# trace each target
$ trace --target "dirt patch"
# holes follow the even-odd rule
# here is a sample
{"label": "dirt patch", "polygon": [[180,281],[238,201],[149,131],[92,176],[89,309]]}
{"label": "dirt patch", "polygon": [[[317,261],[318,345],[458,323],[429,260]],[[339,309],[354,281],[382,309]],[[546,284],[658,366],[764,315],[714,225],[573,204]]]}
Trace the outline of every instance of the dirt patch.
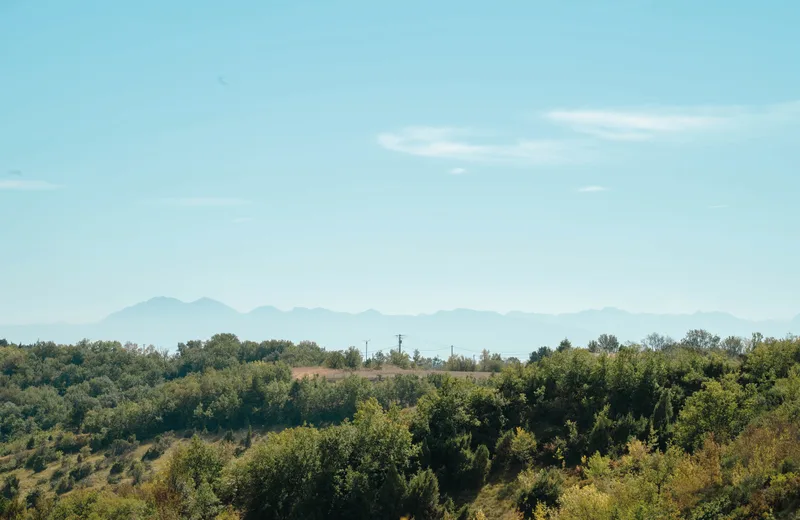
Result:
{"label": "dirt patch", "polygon": [[368,369],[354,370],[334,369],[323,367],[296,367],[292,369],[292,375],[296,380],[306,376],[318,375],[329,380],[338,380],[343,379],[351,375],[357,375],[372,380],[376,380],[401,374],[411,374],[423,377],[429,374],[448,374],[455,377],[483,379],[490,377],[491,372],[468,372],[418,369],[404,369],[394,366],[386,366],[381,369]]}

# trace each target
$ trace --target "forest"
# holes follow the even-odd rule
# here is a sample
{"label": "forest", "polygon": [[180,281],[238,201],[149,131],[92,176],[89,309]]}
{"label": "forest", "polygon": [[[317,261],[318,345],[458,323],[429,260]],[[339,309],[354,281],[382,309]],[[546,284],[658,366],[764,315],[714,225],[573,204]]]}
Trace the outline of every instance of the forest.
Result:
{"label": "forest", "polygon": [[[800,519],[800,338],[721,337],[695,329],[678,341],[655,334],[633,344],[605,334],[584,346],[562,343],[534,349],[526,360],[504,359],[485,351],[478,361],[458,356],[443,360],[395,352],[365,360],[357,349],[327,351],[312,342],[244,341],[229,333],[179,344],[173,353],[126,343],[84,341],[70,346],[44,342],[23,346],[0,340],[0,519],[228,519],[534,519],[539,520]],[[315,375],[294,377],[293,368],[320,366],[345,372],[338,381]],[[391,365],[407,369],[404,373],[373,377]]]}

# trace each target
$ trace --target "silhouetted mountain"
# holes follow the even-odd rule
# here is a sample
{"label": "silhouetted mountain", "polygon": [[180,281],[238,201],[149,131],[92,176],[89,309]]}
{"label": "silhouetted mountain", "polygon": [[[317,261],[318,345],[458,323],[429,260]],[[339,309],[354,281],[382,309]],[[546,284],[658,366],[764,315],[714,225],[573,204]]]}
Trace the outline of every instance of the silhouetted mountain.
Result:
{"label": "silhouetted mountain", "polygon": [[754,332],[780,337],[800,329],[800,315],[789,321],[748,321],[722,312],[700,312],[680,315],[638,314],[614,308],[608,308],[556,315],[516,312],[501,314],[496,312],[459,309],[419,315],[386,315],[372,309],[357,314],[340,312],[319,308],[297,308],[285,311],[269,306],[259,307],[248,313],[240,313],[220,302],[207,298],[185,303],[173,298],[157,297],[113,313],[98,323],[83,325],[56,324],[46,325],[0,326],[0,336],[11,341],[29,343],[39,339],[68,343],[86,338],[150,344],[173,349],[180,342],[192,339],[205,339],[218,332],[233,332],[242,338],[257,341],[267,339],[312,340],[330,349],[339,349],[354,345],[362,349],[364,340],[370,339],[370,352],[397,348],[396,334],[404,334],[404,350],[420,349],[425,355],[447,357],[453,344],[457,353],[477,354],[484,348],[507,355],[525,356],[541,346],[554,346],[565,337],[579,346],[603,333],[616,334],[621,341],[637,341],[653,331],[679,339],[690,329],[702,328],[721,336],[734,335],[748,336]]}

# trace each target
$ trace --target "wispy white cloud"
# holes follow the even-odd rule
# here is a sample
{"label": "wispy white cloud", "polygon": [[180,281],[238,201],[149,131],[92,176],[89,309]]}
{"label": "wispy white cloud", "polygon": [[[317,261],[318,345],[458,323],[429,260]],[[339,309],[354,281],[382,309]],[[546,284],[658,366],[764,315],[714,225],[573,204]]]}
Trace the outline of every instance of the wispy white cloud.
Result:
{"label": "wispy white cloud", "polygon": [[564,126],[575,132],[586,134],[604,140],[627,141],[646,141],[664,137],[721,131],[757,131],[767,125],[775,125],[800,122],[800,101],[766,105],[737,106],[651,107],[632,109],[555,110],[544,113],[545,119]]}
{"label": "wispy white cloud", "polygon": [[731,138],[748,138],[800,125],[800,101],[763,105],[671,106],[612,108],[562,109],[548,111],[537,115],[538,122],[545,121],[565,128],[571,132],[566,137],[527,139],[517,139],[505,142],[492,142],[483,135],[469,128],[449,127],[413,126],[394,131],[381,133],[377,137],[378,144],[388,150],[417,156],[475,162],[518,163],[528,165],[549,165],[582,162],[597,158],[602,151],[603,144],[612,141],[633,143],[660,140],[685,143],[690,140],[708,139],[715,135]]}
{"label": "wispy white cloud", "polygon": [[242,224],[246,223],[251,222],[254,220],[252,217],[241,217],[237,218],[233,218],[232,223],[237,224]]}
{"label": "wispy white cloud", "polygon": [[576,155],[571,152],[571,143],[563,140],[518,140],[509,144],[479,144],[468,139],[477,136],[476,132],[464,128],[442,127],[408,127],[398,131],[381,133],[377,138],[378,144],[389,150],[424,157],[444,158],[475,162],[513,162],[529,164],[548,164],[570,162],[576,160]]}
{"label": "wispy white cloud", "polygon": [[467,173],[466,169],[459,167],[457,167],[450,170],[449,169],[449,173],[453,175],[459,175]]}
{"label": "wispy white cloud", "polygon": [[561,110],[547,113],[546,117],[550,120],[567,126],[574,131],[591,135],[603,139],[627,141],[637,141],[650,140],[660,134],[677,133],[713,127],[723,123],[724,119],[717,117],[693,115],[675,115],[640,112],[600,111],[573,111]]}
{"label": "wispy white cloud", "polygon": [[724,209],[729,207],[729,205],[725,204],[720,204],[716,205],[711,205],[710,204],[709,209]]}
{"label": "wispy white cloud", "polygon": [[165,205],[179,207],[222,207],[241,206],[250,204],[250,201],[238,198],[212,197],[180,197],[176,198],[166,198],[158,199],[158,203]]}
{"label": "wispy white cloud", "polygon": [[578,192],[585,193],[591,193],[608,191],[608,188],[601,186],[593,185],[591,186],[585,186],[578,189]]}
{"label": "wispy white cloud", "polygon": [[58,189],[61,186],[44,181],[31,180],[13,179],[7,180],[0,180],[0,190],[32,191],[46,191]]}

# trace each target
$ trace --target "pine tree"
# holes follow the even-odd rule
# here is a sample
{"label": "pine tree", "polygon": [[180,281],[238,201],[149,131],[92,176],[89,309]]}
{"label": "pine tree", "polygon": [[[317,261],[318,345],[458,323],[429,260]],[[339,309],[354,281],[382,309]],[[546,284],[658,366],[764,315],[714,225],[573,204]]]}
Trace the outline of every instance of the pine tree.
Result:
{"label": "pine tree", "polygon": [[403,513],[402,509],[406,497],[407,487],[406,481],[399,473],[394,465],[391,465],[388,470],[384,481],[378,491],[378,500],[381,518],[397,518]]}
{"label": "pine tree", "polygon": [[253,435],[252,426],[248,425],[248,429],[244,444],[245,448],[248,449],[252,446],[252,439]]}

